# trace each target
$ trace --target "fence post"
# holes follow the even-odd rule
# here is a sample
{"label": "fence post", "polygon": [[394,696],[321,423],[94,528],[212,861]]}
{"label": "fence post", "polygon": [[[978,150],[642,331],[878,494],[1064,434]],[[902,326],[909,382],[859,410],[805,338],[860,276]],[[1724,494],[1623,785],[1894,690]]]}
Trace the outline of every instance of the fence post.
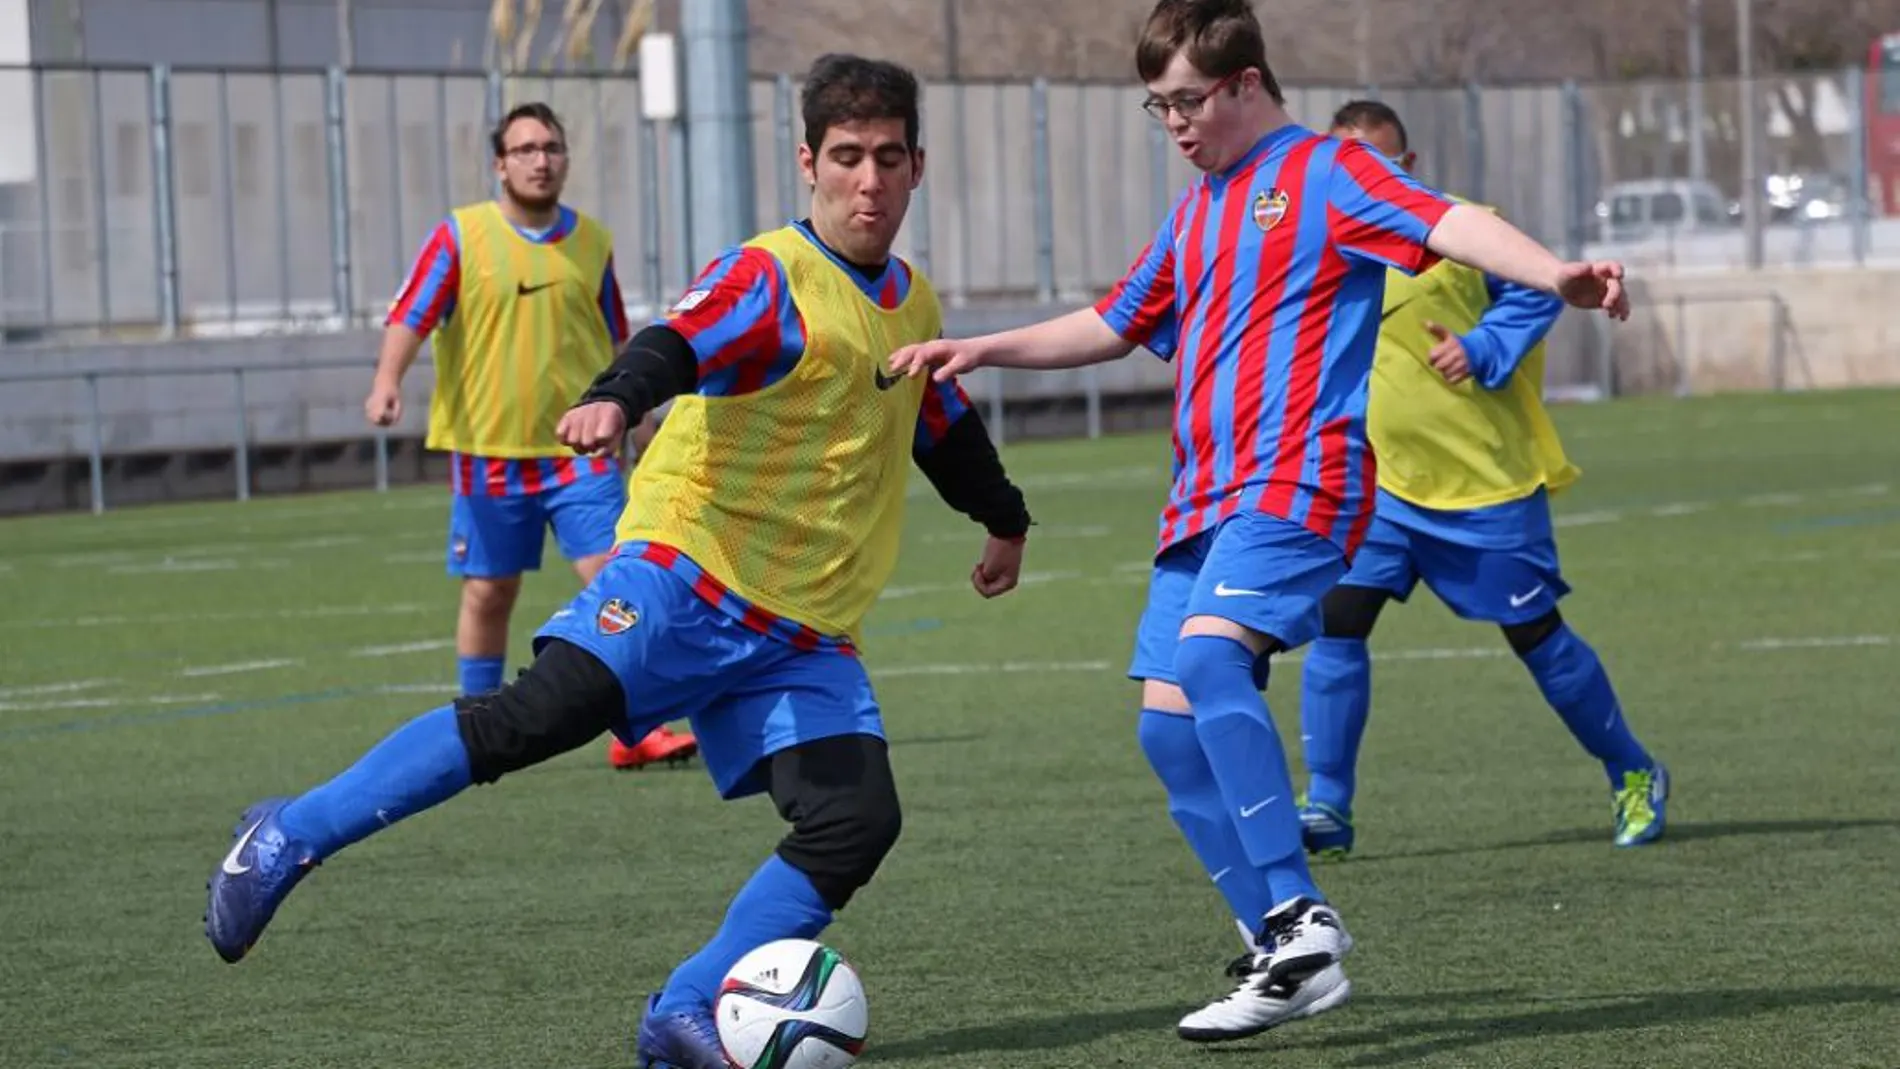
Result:
{"label": "fence post", "polygon": [[[486,74],[484,97],[484,130],[491,130],[498,124],[505,109],[505,89],[502,75],[499,70],[491,69]],[[490,177],[494,196],[500,196],[500,177]]]}
{"label": "fence post", "polygon": [[672,214],[676,222],[676,239],[679,269],[676,285],[681,288],[690,284],[698,269],[693,257],[693,234],[690,196],[689,143],[683,117],[667,121],[670,197]]}
{"label": "fence post", "polygon": [[391,217],[392,264],[401,265],[409,252],[403,207],[404,200],[402,156],[402,140],[400,131],[397,75],[387,75],[385,102],[388,140]]}
{"label": "fence post", "polygon": [[378,425],[375,431],[374,450],[375,490],[380,493],[389,491],[389,436],[387,427]]}
{"label": "fence post", "polygon": [[250,496],[250,473],[248,453],[248,419],[244,368],[233,368],[236,415],[234,451],[236,488],[236,496],[238,501],[248,501]]}
{"label": "fence post", "polygon": [[1771,308],[1771,379],[1775,393],[1785,392],[1787,388],[1784,341],[1787,330],[1787,309],[1780,296],[1775,294],[1770,296]]}
{"label": "fence post", "polygon": [[988,405],[990,411],[987,420],[989,435],[996,445],[1001,446],[1005,439],[1005,409],[1003,393],[1006,369],[999,367],[988,368],[990,375]]}
{"label": "fence post", "polygon": [[1465,122],[1467,137],[1468,197],[1482,203],[1485,199],[1485,180],[1486,158],[1482,103],[1483,90],[1479,83],[1472,81],[1465,86]]}
{"label": "fence post", "polygon": [[643,286],[648,302],[647,315],[657,317],[660,313],[664,299],[660,196],[660,168],[658,159],[657,130],[655,121],[642,116],[635,124],[641,198],[640,209],[640,227],[642,240]]}
{"label": "fence post", "polygon": [[781,72],[774,81],[774,104],[773,127],[776,156],[773,169],[777,177],[777,191],[780,222],[790,221],[803,215],[797,208],[796,166],[794,162],[794,93],[791,75]]}
{"label": "fence post", "polygon": [[278,276],[281,311],[286,319],[290,318],[292,296],[291,257],[291,204],[289,190],[286,126],[283,98],[285,74],[275,71],[271,76],[272,114],[274,121],[268,124],[272,129],[274,172],[273,192],[276,206],[276,228],[278,259]]}
{"label": "fence post", "polygon": [[1679,292],[1674,299],[1676,321],[1675,325],[1676,363],[1677,379],[1675,392],[1678,397],[1686,397],[1692,393],[1691,355],[1689,349],[1687,315],[1687,298]]}
{"label": "fence post", "polygon": [[35,126],[35,144],[38,197],[40,284],[43,313],[42,327],[50,331],[56,317],[55,285],[53,263],[53,234],[54,224],[51,202],[52,172],[47,139],[47,104],[45,71],[36,69],[30,73],[34,84],[35,106],[40,114]]}
{"label": "fence post", "polygon": [[951,300],[953,306],[962,307],[967,303],[972,284],[973,272],[972,235],[972,193],[970,185],[969,153],[967,149],[967,112],[966,87],[962,81],[953,83],[952,109],[954,146],[948,154],[954,161],[955,184],[960,200],[957,213],[958,282]]}
{"label": "fence post", "polygon": [[150,86],[151,151],[154,185],[153,199],[159,311],[163,337],[172,337],[178,332],[180,313],[176,241],[176,206],[173,192],[170,99],[170,67],[160,64],[152,68]]}
{"label": "fence post", "polygon": [[1100,364],[1090,364],[1084,370],[1086,413],[1086,429],[1087,437],[1092,440],[1102,436],[1102,402],[1100,382]]}
{"label": "fence post", "polygon": [[1868,155],[1869,146],[1866,131],[1865,73],[1858,67],[1849,67],[1845,72],[1846,97],[1850,114],[1848,125],[1849,148],[1847,165],[1851,200],[1848,208],[1853,260],[1857,266],[1864,266],[1869,251],[1870,237],[1870,203]]}
{"label": "fence post", "polygon": [[89,424],[89,477],[91,510],[94,515],[102,514],[105,510],[103,475],[103,433],[99,391],[99,378],[96,372],[88,372],[84,375],[88,396]]}
{"label": "fence post", "polygon": [[95,243],[93,251],[96,266],[101,321],[107,328],[113,324],[111,291],[110,246],[108,215],[107,178],[105,160],[103,108],[102,104],[103,76],[100,70],[94,69],[91,80],[90,118],[92,138],[92,183]]}
{"label": "fence post", "polygon": [[[907,220],[912,224],[913,233],[910,245],[912,259],[927,277],[932,275],[931,185],[926,181],[916,190]],[[926,88],[920,85],[919,144],[923,144],[927,129],[928,111],[923,102]]]}
{"label": "fence post", "polygon": [[353,323],[354,317],[351,261],[349,175],[347,164],[346,75],[341,68],[331,66],[326,75],[326,124],[330,197],[334,310],[346,329]]}
{"label": "fence post", "polygon": [[226,279],[226,294],[229,303],[227,321],[236,322],[238,318],[239,290],[238,245],[236,234],[236,204],[234,150],[229,95],[228,72],[220,70],[218,74],[220,147],[222,164],[220,182],[225,208],[221,213],[225,241]]}
{"label": "fence post", "polygon": [[1158,230],[1170,207],[1171,192],[1168,186],[1168,133],[1161,122],[1153,122],[1149,124],[1150,172],[1152,210],[1153,220],[1150,226],[1151,230]]}
{"label": "fence post", "polygon": [[1047,80],[1039,77],[1031,84],[1031,104],[1033,129],[1032,158],[1034,190],[1033,211],[1037,250],[1037,294],[1039,302],[1052,304],[1055,294],[1054,269],[1054,219],[1049,136],[1049,86]]}
{"label": "fence post", "polygon": [[1582,94],[1575,80],[1565,80],[1562,89],[1563,111],[1563,143],[1566,195],[1563,199],[1564,225],[1567,258],[1577,260],[1582,258],[1585,240],[1584,215],[1587,210],[1584,173],[1585,131]]}

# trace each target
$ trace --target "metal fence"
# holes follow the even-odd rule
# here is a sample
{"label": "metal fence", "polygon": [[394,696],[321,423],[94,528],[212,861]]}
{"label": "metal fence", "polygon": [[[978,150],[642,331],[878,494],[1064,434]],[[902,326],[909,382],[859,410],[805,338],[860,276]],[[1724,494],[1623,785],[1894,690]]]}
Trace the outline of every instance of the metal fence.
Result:
{"label": "metal fence", "polygon": [[[565,116],[574,148],[568,197],[615,231],[623,286],[636,310],[657,304],[687,280],[680,137],[640,118],[638,83],[627,76],[540,76],[44,66],[0,71],[0,92],[31,125],[30,141],[7,144],[13,162],[0,170],[0,340],[102,336],[207,336],[266,331],[326,331],[377,320],[428,230],[451,206],[489,195],[491,179],[484,132],[507,105],[544,98]],[[1835,216],[1768,217],[1767,258],[1794,263],[1900,257],[1900,234],[1865,212],[1866,143],[1860,71],[1753,81],[1373,89],[1290,88],[1289,107],[1298,119],[1321,128],[1340,102],[1369,92],[1393,104],[1408,121],[1423,180],[1494,206],[1549,245],[1574,253],[1601,243],[1636,263],[1725,264],[1738,260],[1744,241],[1733,219],[1743,184],[1738,131],[1752,94],[1763,135],[1762,173],[1838,176],[1847,207]],[[1001,297],[1049,300],[1095,294],[1116,281],[1192,171],[1138,106],[1135,86],[1034,82],[930,84],[924,105],[928,179],[900,243],[954,304]],[[791,150],[799,130],[792,78],[753,82],[758,217],[782,220],[802,212]]]}

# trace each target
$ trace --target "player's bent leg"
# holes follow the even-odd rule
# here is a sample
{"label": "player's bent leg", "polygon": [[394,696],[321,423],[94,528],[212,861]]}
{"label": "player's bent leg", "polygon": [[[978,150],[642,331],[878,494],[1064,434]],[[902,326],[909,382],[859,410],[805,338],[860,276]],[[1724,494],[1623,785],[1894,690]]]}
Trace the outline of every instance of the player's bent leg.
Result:
{"label": "player's bent leg", "polygon": [[1665,827],[1669,781],[1666,769],[1654,760],[1629,729],[1619,701],[1597,653],[1553,609],[1534,620],[1503,626],[1504,636],[1531,673],[1543,695],[1584,749],[1602,762],[1611,785],[1615,828],[1613,840],[1617,846],[1638,846],[1660,838]]}
{"label": "player's bent leg", "polygon": [[1367,640],[1392,593],[1376,587],[1343,583],[1332,590],[1322,602],[1322,636],[1313,642],[1301,669],[1301,721],[1305,763],[1310,775],[1308,794],[1301,802],[1300,813],[1305,850],[1323,859],[1342,859],[1350,854],[1355,837],[1351,818],[1358,754],[1370,713],[1371,673]]}
{"label": "player's bent leg", "polygon": [[519,574],[502,577],[467,577],[463,579],[458,616],[456,640],[461,694],[472,695],[492,692],[500,686],[504,675],[509,622],[519,594],[521,580]]}
{"label": "player's bent leg", "polygon": [[463,698],[424,714],[394,731],[338,776],[296,798],[272,798],[248,808],[234,832],[235,841],[209,881],[205,932],[219,955],[228,962],[240,961],[253,947],[288,894],[313,868],[346,846],[456,795],[474,783],[485,783],[596,738],[625,707],[619,681],[590,654],[558,641],[547,646],[531,668],[497,693]]}
{"label": "player's bent leg", "polygon": [[812,740],[778,752],[769,758],[769,791],[780,814],[793,827],[735,897],[713,939],[675,970],[663,991],[650,1001],[637,1044],[643,1065],[670,1065],[693,1069],[723,1069],[726,1065],[709,1011],[725,974],[746,952],[775,939],[816,938],[875,873],[901,833],[901,810],[884,740],[872,735],[842,735]]}

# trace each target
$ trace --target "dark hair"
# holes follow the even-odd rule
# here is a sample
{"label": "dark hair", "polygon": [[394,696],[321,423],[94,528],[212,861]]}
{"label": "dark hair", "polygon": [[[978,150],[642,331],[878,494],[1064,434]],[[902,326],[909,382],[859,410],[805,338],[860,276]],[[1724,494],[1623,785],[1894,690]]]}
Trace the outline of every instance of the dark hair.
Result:
{"label": "dark hair", "polygon": [[1350,100],[1333,115],[1332,129],[1355,129],[1369,132],[1382,127],[1390,127],[1397,133],[1401,149],[1409,151],[1409,135],[1397,112],[1391,107],[1383,102],[1367,99]]}
{"label": "dark hair", "polygon": [[1248,0],[1160,0],[1150,13],[1136,47],[1136,69],[1143,82],[1159,80],[1176,54],[1184,51],[1189,62],[1201,73],[1217,79],[1230,77],[1250,67],[1259,71],[1264,88],[1276,103],[1285,104],[1282,90],[1267,62],[1262,30]]}
{"label": "dark hair", "polygon": [[881,119],[903,119],[907,147],[915,151],[919,142],[919,87],[913,72],[894,63],[847,54],[829,53],[817,58],[807,73],[800,98],[806,143],[814,153],[818,152],[830,127],[848,122]]}
{"label": "dark hair", "polygon": [[491,143],[494,156],[498,159],[504,155],[506,150],[505,135],[515,122],[525,119],[535,120],[551,128],[566,143],[566,130],[557,115],[549,105],[541,102],[530,102],[515,106],[500,120],[491,133]]}

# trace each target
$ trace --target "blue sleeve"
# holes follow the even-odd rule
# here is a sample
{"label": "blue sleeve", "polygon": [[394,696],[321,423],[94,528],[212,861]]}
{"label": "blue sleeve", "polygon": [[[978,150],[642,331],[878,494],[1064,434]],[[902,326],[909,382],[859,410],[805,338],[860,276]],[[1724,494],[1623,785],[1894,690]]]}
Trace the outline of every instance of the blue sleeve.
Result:
{"label": "blue sleeve", "polygon": [[1512,378],[1521,362],[1547,334],[1562,312],[1564,305],[1557,297],[1487,274],[1484,281],[1492,301],[1473,330],[1461,337],[1474,377],[1484,389],[1499,390]]}
{"label": "blue sleeve", "polygon": [[1454,204],[1442,194],[1425,186],[1391,161],[1355,140],[1340,144],[1328,179],[1329,233],[1341,253],[1353,259],[1397,268],[1413,275],[1427,269],[1439,259],[1426,245],[1431,233]]}

